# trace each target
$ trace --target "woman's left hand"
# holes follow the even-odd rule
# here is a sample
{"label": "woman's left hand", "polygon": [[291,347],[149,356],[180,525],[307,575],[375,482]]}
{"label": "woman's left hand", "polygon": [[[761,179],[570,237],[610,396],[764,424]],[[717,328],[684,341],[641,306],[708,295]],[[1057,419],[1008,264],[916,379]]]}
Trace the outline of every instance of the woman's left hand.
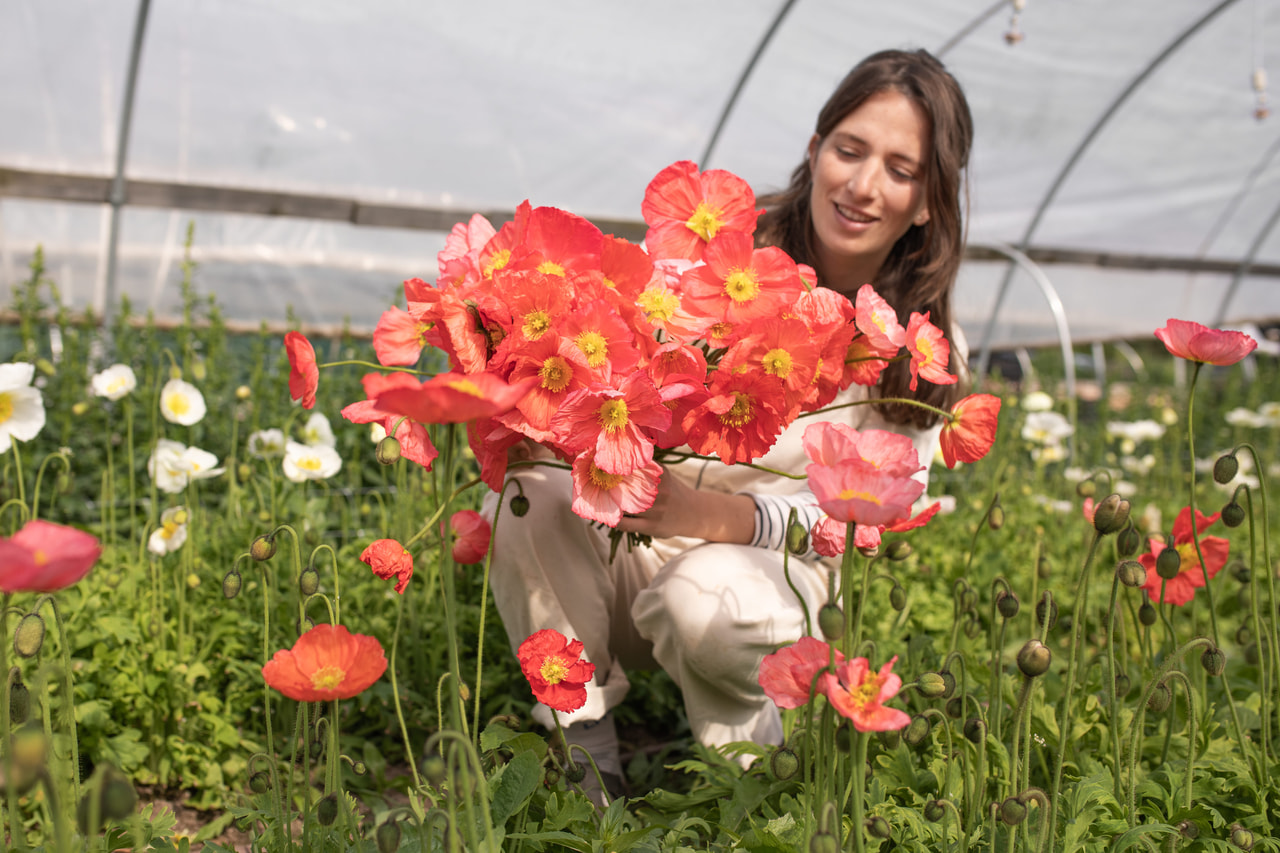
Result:
{"label": "woman's left hand", "polygon": [[750,544],[754,535],[754,502],[749,496],[695,490],[665,469],[652,507],[642,513],[624,516],[617,526],[619,530],[649,535],[658,538],[681,536],[703,539],[708,541]]}

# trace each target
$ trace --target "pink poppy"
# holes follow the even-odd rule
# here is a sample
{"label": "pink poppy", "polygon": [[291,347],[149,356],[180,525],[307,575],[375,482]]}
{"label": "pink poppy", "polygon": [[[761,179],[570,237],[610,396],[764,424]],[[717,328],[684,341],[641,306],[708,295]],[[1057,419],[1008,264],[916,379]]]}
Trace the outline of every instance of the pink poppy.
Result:
{"label": "pink poppy", "polygon": [[596,465],[610,474],[627,474],[653,460],[654,445],[649,433],[665,431],[670,425],[671,412],[663,405],[658,391],[646,373],[638,372],[629,375],[614,388],[599,386],[574,392],[565,399],[551,420],[551,430],[555,433],[558,443],[574,455],[590,448],[594,452]]}
{"label": "pink poppy", "polygon": [[393,306],[382,314],[373,333],[373,346],[379,363],[383,365],[412,365],[417,363],[426,341],[426,336],[430,329],[430,325],[419,320],[406,311]]}
{"label": "pink poppy", "polygon": [[398,540],[390,539],[381,539],[373,542],[361,553],[360,560],[368,565],[375,575],[383,579],[396,579],[395,592],[403,594],[413,574],[413,557]]}
{"label": "pink poppy", "polygon": [[23,592],[54,592],[78,582],[92,569],[102,551],[100,541],[89,533],[70,527],[41,520],[34,520],[27,523],[8,540],[0,539],[0,590],[6,593]]}
{"label": "pink poppy", "polygon": [[853,658],[836,667],[836,674],[824,673],[820,676],[820,687],[837,712],[849,719],[857,730],[863,732],[898,730],[910,723],[910,716],[901,710],[885,707],[883,703],[897,695],[902,685],[902,679],[891,671],[898,656],[894,656],[878,673],[872,673],[867,658]]}
{"label": "pink poppy", "polygon": [[603,523],[611,527],[616,526],[624,513],[640,513],[650,508],[657,496],[662,469],[656,462],[648,461],[625,474],[610,473],[595,465],[595,451],[585,450],[573,461],[572,476],[574,486],[571,510],[580,517]]}
{"label": "pink poppy", "polygon": [[812,695],[820,694],[821,690],[814,691],[814,681],[817,674],[833,662],[838,665],[844,661],[844,657],[838,650],[834,650],[826,643],[813,637],[805,636],[792,645],[786,646],[768,655],[761,661],[758,681],[765,693],[779,708],[788,709],[798,708],[808,703]]}
{"label": "pink poppy", "polygon": [[907,327],[905,343],[911,355],[911,359],[909,364],[911,376],[910,391],[916,391],[919,377],[938,385],[955,384],[959,378],[947,372],[950,349],[950,345],[942,331],[929,322],[929,311],[923,315],[913,312]]}
{"label": "pink poppy", "polygon": [[289,379],[289,389],[291,398],[301,402],[302,408],[309,409],[315,405],[316,394],[318,383],[319,371],[313,346],[305,336],[295,331],[290,331],[285,335],[284,342],[291,369]]}
{"label": "pink poppy", "polygon": [[1230,330],[1210,329],[1198,323],[1170,318],[1164,328],[1156,330],[1154,334],[1166,347],[1171,354],[1192,361],[1222,366],[1227,366],[1237,363],[1256,349],[1258,343],[1246,333]]}
{"label": "pink poppy", "polygon": [[491,524],[475,510],[461,510],[451,515],[450,526],[455,538],[452,547],[452,558],[459,564],[475,564],[483,561],[489,549],[491,537]]}

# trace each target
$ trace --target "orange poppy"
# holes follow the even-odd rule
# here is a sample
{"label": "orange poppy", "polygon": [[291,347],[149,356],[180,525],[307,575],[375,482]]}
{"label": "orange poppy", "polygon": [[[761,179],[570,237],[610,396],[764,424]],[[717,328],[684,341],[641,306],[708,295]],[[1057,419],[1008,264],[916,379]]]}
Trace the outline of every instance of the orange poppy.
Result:
{"label": "orange poppy", "polygon": [[262,669],[263,676],[269,686],[290,698],[299,701],[321,701],[350,698],[364,691],[380,678],[387,668],[387,661],[382,646],[375,637],[350,633],[346,627],[320,624],[303,634],[290,650],[278,650]]}

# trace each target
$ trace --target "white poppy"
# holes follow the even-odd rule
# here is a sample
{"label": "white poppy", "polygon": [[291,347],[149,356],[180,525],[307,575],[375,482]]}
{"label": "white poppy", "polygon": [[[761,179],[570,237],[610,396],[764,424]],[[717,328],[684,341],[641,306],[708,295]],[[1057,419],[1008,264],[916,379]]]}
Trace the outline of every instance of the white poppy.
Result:
{"label": "white poppy", "polygon": [[1024,410],[1028,412],[1043,412],[1051,410],[1054,404],[1054,400],[1048,393],[1041,391],[1033,391],[1024,396],[1021,401],[1021,405]]}
{"label": "white poppy", "polygon": [[1027,418],[1022,430],[1022,439],[1046,446],[1056,444],[1073,433],[1074,429],[1066,418],[1061,414],[1050,411],[1032,412]]}
{"label": "white poppy", "polygon": [[1244,408],[1234,408],[1226,413],[1224,417],[1227,423],[1233,426],[1253,428],[1261,427],[1266,425],[1265,419],[1258,413],[1250,409]]}
{"label": "white poppy", "polygon": [[1264,403],[1258,407],[1258,414],[1262,421],[1262,426],[1273,427],[1280,427],[1280,402],[1273,401]]}
{"label": "white poppy", "polygon": [[282,430],[273,428],[253,432],[249,437],[247,442],[248,452],[258,458],[265,459],[279,457],[284,454],[286,440]]}
{"label": "white poppy", "polygon": [[191,384],[179,379],[172,379],[166,383],[161,392],[160,403],[161,414],[168,422],[185,426],[195,425],[203,419],[207,411],[204,399],[200,391]]}
{"label": "white poppy", "polygon": [[319,480],[326,479],[338,473],[342,465],[342,460],[334,448],[323,445],[311,446],[289,440],[286,448],[283,463],[283,472],[286,478],[293,482],[298,483],[308,480]]}
{"label": "white poppy", "polygon": [[209,478],[222,474],[225,469],[217,467],[217,457],[207,451],[194,447],[188,447],[178,442],[160,438],[148,462],[148,472],[156,482],[157,488],[167,493],[174,494],[183,491],[191,480]]}
{"label": "white poppy", "polygon": [[1066,448],[1062,444],[1055,442],[1042,445],[1031,450],[1032,457],[1035,462],[1043,464],[1064,461],[1067,456]]}
{"label": "white poppy", "polygon": [[137,383],[136,375],[131,367],[125,364],[118,363],[94,375],[91,379],[91,388],[94,395],[114,401],[118,401],[136,389]]}
{"label": "white poppy", "polygon": [[168,508],[163,512],[160,520],[161,524],[149,537],[147,546],[149,551],[160,556],[176,551],[184,544],[187,538],[187,521],[189,516],[184,506]]}
{"label": "white poppy", "polygon": [[1151,419],[1144,419],[1139,421],[1129,422],[1109,421],[1106,426],[1107,435],[1117,436],[1136,443],[1146,440],[1157,440],[1163,437],[1166,431],[1165,426]]}
{"label": "white poppy", "polygon": [[0,365],[0,454],[10,450],[12,439],[28,441],[36,437],[44,426],[46,417],[41,390],[30,386],[34,375],[34,365],[22,362]]}
{"label": "white poppy", "polygon": [[332,448],[336,446],[336,440],[328,419],[321,413],[315,412],[308,419],[303,429],[303,438],[306,445],[314,447],[321,446]]}

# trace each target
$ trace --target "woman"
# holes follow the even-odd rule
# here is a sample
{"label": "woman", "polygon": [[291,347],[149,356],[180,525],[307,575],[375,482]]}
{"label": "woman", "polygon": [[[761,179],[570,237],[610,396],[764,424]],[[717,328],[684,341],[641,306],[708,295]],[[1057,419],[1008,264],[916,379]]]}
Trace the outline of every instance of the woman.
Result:
{"label": "woman", "polygon": [[[820,514],[801,481],[772,476],[752,468],[697,461],[670,466],[651,509],[621,521],[618,529],[653,536],[653,546],[619,551],[611,562],[608,533],[568,512],[569,473],[540,466],[517,474],[531,509],[520,519],[504,512],[494,541],[493,584],[496,602],[514,646],[537,629],[550,628],[580,639],[597,672],[584,708],[562,717],[571,740],[586,745],[606,773],[620,773],[610,710],[627,692],[626,668],[661,666],[681,685],[692,732],[703,744],[720,745],[735,741],[778,742],[782,734],[778,712],[756,683],[761,658],[803,632],[803,613],[783,575],[781,546],[787,514],[794,505],[810,523]],[[865,59],[842,81],[821,111],[805,157],[785,191],[764,201],[768,208],[759,237],[815,268],[820,284],[852,298],[859,287],[870,281],[902,317],[927,310],[937,327],[952,330],[951,294],[963,246],[960,191],[973,131],[968,108],[958,83],[926,52],[887,51]],[[830,417],[858,428],[889,429],[912,438],[924,466],[933,459],[941,426],[929,412],[906,404],[844,408]],[[905,362],[887,368],[873,396],[916,398],[942,408],[956,397],[955,387],[922,383],[913,395]],[[787,429],[760,463],[777,470],[802,471],[806,462],[799,439],[807,423],[803,418]],[[792,577],[812,609],[827,596],[827,571],[816,559],[791,561]],[[868,388],[854,385],[837,402],[866,399]],[[963,345],[952,332],[955,364],[964,364]],[[534,717],[552,726],[549,709],[537,705]],[[498,496],[490,495],[485,508],[492,517]]]}

